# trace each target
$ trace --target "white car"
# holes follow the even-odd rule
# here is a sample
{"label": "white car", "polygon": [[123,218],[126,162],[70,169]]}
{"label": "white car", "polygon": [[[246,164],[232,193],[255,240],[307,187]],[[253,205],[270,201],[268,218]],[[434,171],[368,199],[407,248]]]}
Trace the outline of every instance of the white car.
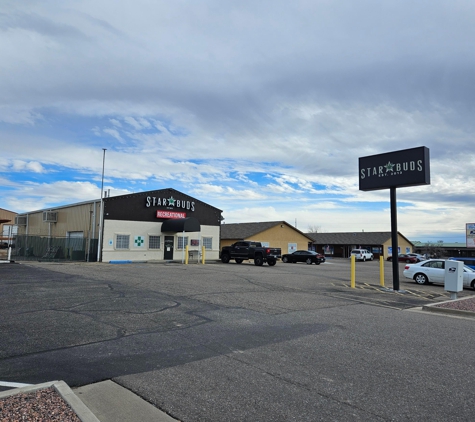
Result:
{"label": "white car", "polygon": [[355,256],[355,260],[360,260],[362,261],[371,260],[372,262],[373,258],[373,254],[367,250],[365,249],[353,249],[351,252],[351,256]]}
{"label": "white car", "polygon": [[[440,259],[430,259],[414,264],[406,264],[403,274],[406,278],[414,280],[418,284],[425,284],[432,283],[445,284],[445,266],[446,260]],[[463,268],[463,285],[475,289],[475,270],[469,267],[465,266]]]}

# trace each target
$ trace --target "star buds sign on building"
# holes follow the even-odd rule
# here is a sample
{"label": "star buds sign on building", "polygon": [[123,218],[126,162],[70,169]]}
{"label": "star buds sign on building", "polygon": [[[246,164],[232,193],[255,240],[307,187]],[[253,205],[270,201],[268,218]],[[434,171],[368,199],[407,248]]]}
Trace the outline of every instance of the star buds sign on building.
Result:
{"label": "star buds sign on building", "polygon": [[[425,146],[359,158],[359,190],[366,191],[385,189],[390,189],[391,205],[391,226],[392,250],[397,252],[398,248],[397,215],[396,188],[430,184],[430,172],[429,149]],[[399,268],[397,259],[392,259],[393,271],[393,285],[394,290],[399,290]]]}

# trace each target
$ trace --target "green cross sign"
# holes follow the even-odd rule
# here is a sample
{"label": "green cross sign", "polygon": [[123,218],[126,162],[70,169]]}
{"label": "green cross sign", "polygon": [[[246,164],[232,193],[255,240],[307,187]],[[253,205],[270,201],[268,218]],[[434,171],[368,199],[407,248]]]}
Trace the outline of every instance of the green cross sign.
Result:
{"label": "green cross sign", "polygon": [[136,246],[141,247],[144,243],[144,238],[140,236],[135,236],[134,242]]}

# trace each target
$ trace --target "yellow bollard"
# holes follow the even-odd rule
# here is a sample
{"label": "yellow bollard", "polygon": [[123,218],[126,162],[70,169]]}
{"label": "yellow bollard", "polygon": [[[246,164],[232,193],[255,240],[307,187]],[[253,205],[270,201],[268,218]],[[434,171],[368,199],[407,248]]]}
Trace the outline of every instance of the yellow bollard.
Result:
{"label": "yellow bollard", "polygon": [[351,271],[350,286],[351,288],[355,288],[355,264],[356,260],[354,255],[351,255]]}
{"label": "yellow bollard", "polygon": [[205,264],[205,246],[202,246],[202,264]]}
{"label": "yellow bollard", "polygon": [[380,284],[383,288],[384,286],[384,261],[383,256],[380,256]]}
{"label": "yellow bollard", "polygon": [[188,248],[189,248],[187,244],[185,247],[185,265],[188,265],[189,255]]}

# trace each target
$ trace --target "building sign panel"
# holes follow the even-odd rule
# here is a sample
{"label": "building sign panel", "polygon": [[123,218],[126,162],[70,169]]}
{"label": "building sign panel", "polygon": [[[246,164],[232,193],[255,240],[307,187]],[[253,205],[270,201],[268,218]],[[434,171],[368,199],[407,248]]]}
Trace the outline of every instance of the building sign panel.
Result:
{"label": "building sign panel", "polygon": [[170,211],[157,210],[156,213],[156,217],[158,218],[175,219],[179,219],[186,218],[186,213],[182,212]]}
{"label": "building sign panel", "polygon": [[466,226],[466,247],[469,248],[475,248],[475,223],[467,223]]}
{"label": "building sign panel", "polygon": [[403,187],[430,184],[430,173],[429,150],[426,146],[414,148],[359,158],[359,189],[365,191],[384,189],[395,187]]}

